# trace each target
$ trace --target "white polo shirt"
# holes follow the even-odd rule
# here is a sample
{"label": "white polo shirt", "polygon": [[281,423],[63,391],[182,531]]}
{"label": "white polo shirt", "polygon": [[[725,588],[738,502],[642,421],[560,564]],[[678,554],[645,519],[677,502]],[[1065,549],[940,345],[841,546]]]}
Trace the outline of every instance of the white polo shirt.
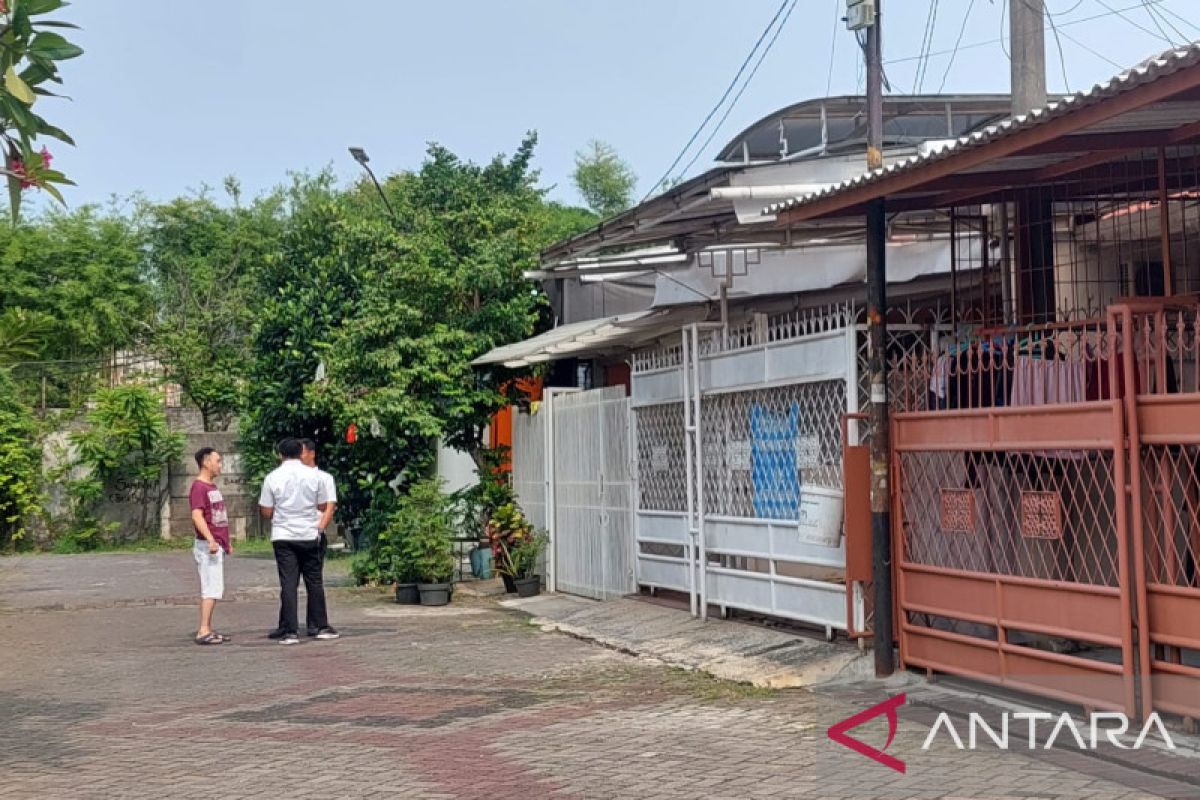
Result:
{"label": "white polo shirt", "polygon": [[306,541],[316,539],[319,534],[317,526],[320,515],[317,505],[333,501],[328,484],[322,480],[317,470],[307,467],[297,459],[291,459],[284,462],[265,478],[258,505],[273,509],[271,541]]}

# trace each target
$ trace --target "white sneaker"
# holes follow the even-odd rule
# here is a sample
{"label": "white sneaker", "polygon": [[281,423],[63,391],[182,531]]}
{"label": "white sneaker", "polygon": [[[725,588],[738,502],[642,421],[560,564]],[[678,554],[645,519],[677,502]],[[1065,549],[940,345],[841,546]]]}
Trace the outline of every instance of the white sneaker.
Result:
{"label": "white sneaker", "polygon": [[340,638],[340,634],[336,630],[330,627],[320,629],[316,635],[317,640],[332,640]]}
{"label": "white sneaker", "polygon": [[297,645],[300,641],[297,635],[288,633],[278,640],[281,645]]}

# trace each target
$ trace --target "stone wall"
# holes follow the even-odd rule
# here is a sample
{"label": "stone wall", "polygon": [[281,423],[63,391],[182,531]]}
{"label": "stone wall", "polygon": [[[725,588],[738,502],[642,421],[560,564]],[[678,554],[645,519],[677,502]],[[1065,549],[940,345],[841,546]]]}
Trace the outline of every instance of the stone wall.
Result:
{"label": "stone wall", "polygon": [[225,499],[230,521],[231,537],[236,540],[259,536],[262,530],[257,511],[257,486],[252,486],[237,450],[237,434],[233,432],[188,432],[184,455],[170,467],[168,483],[169,487],[168,508],[162,519],[162,538],[189,537],[194,536],[188,494],[198,471],[193,455],[199,448],[207,446],[216,448],[223,455],[223,472],[216,482]]}

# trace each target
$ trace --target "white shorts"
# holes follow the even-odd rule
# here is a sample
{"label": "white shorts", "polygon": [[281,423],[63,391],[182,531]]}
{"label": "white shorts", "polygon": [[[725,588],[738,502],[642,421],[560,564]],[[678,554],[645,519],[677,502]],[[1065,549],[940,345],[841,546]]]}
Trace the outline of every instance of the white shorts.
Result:
{"label": "white shorts", "polygon": [[193,551],[199,574],[201,587],[201,599],[222,599],[224,591],[224,577],[223,572],[224,550],[218,546],[218,552],[212,555],[209,551],[209,544],[205,539],[195,540]]}

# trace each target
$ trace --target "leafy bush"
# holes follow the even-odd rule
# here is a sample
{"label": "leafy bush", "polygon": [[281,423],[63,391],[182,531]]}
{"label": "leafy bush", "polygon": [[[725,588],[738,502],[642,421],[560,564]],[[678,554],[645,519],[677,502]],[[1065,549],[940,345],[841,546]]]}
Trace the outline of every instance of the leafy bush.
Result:
{"label": "leafy bush", "polygon": [[486,537],[486,525],[497,509],[515,502],[515,495],[511,482],[511,474],[501,469],[508,457],[509,447],[494,448],[486,448],[479,453],[479,479],[476,484],[453,494],[451,498],[458,535],[463,538],[481,539]]}
{"label": "leafy bush", "polygon": [[536,530],[515,503],[509,503],[496,510],[487,526],[488,539],[493,551],[493,561],[498,573],[515,578],[530,577],[535,573],[538,560],[548,541],[548,537]]}
{"label": "leafy bush", "polygon": [[549,542],[548,534],[544,532],[535,532],[532,536],[525,538],[509,550],[508,558],[511,571],[510,575],[514,578],[530,578],[537,575],[541,557]]}
{"label": "leafy bush", "polygon": [[375,531],[368,550],[356,560],[352,568],[353,574],[358,582],[375,584],[448,581],[453,575],[454,567],[453,546],[453,518],[450,499],[442,493],[437,481],[428,479],[414,483],[407,494],[398,497],[389,511],[381,516],[382,522]]}
{"label": "leafy bush", "polygon": [[74,549],[92,549],[117,532],[114,524],[102,522],[99,517],[100,508],[106,500],[115,499],[133,504],[139,509],[133,536],[142,536],[148,531],[152,511],[158,512],[165,489],[165,477],[169,463],[181,455],[185,440],[183,435],[169,431],[162,397],[148,386],[128,385],[99,391],[94,398],[94,408],[86,414],[87,429],[71,435],[71,441],[76,449],[76,458],[67,466],[75,476],[66,484],[72,510],[71,528],[59,548]]}
{"label": "leafy bush", "polygon": [[31,410],[17,399],[15,388],[7,372],[0,369],[0,548],[8,548],[20,542],[26,535],[26,522],[40,512],[42,506],[41,485],[41,455],[36,421]]}
{"label": "leafy bush", "polygon": [[448,498],[442,493],[438,480],[423,480],[413,484],[406,499],[392,517],[392,523],[402,531],[403,541],[401,562],[418,581],[426,583],[448,582],[452,579],[455,565],[453,551],[453,521]]}

